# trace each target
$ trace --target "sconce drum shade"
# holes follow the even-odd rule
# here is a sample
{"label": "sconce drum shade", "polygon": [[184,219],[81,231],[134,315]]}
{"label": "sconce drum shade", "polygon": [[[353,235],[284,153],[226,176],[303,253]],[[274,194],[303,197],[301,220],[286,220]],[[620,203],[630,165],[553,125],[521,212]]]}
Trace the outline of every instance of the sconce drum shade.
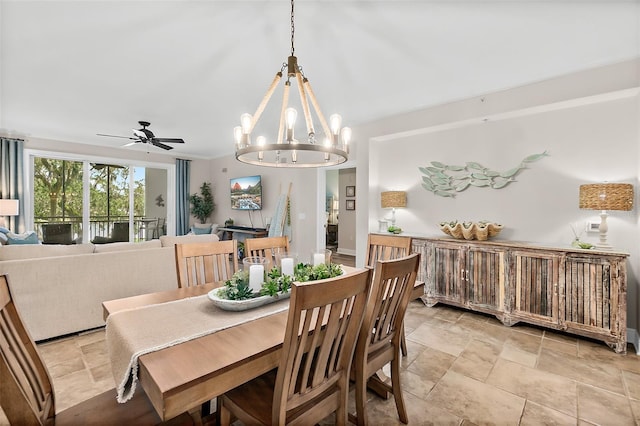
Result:
{"label": "sconce drum shade", "polygon": [[629,211],[633,209],[633,204],[634,196],[632,184],[616,183],[603,183],[599,184],[585,184],[580,186],[579,197],[579,206],[582,209],[599,210],[606,210]]}
{"label": "sconce drum shade", "polygon": [[387,191],[381,193],[381,208],[403,208],[407,206],[407,201],[406,192],[402,191]]}
{"label": "sconce drum shade", "polygon": [[19,200],[15,199],[0,199],[0,216],[17,216],[19,213]]}

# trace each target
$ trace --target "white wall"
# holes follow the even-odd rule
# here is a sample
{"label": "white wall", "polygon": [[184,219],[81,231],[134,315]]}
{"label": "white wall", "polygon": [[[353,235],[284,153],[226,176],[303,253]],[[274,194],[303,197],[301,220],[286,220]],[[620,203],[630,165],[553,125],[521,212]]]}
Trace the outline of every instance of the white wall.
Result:
{"label": "white wall", "polygon": [[[358,229],[359,256],[368,232],[377,230],[377,220],[388,213],[379,207],[379,192],[389,189],[402,189],[408,192],[408,207],[397,211],[397,223],[409,234],[442,236],[437,223],[447,220],[493,220],[506,226],[498,238],[552,245],[568,245],[573,237],[569,222],[599,221],[598,212],[578,209],[579,184],[605,181],[633,183],[636,189],[635,206],[632,212],[609,212],[609,241],[616,250],[628,252],[628,327],[637,329],[640,267],[638,208],[639,145],[638,130],[639,105],[638,92],[639,61],[630,61],[484,96],[427,109],[371,123],[356,129],[368,139],[366,160],[362,154],[358,162],[358,182],[362,182],[366,173],[369,187],[368,212],[359,218],[359,223],[366,223],[369,229]],[[517,176],[517,181],[502,189],[470,188],[453,198],[438,197],[422,188],[419,167],[437,161],[447,164],[463,164],[472,160],[494,170],[503,171],[516,167],[525,156],[548,150],[549,156],[531,164]],[[582,239],[595,243],[598,234],[585,234]]]}
{"label": "white wall", "polygon": [[[167,173],[165,169],[148,168],[145,168],[145,216],[153,218],[167,218]],[[164,201],[161,206],[157,205],[156,197],[161,196]]]}
{"label": "white wall", "polygon": [[[244,164],[236,160],[233,156],[210,160],[210,177],[212,184],[213,195],[217,206],[212,217],[214,223],[223,224],[227,218],[233,218],[235,225],[242,225],[258,227],[264,227],[268,219],[272,217],[279,195],[287,192],[291,183],[291,221],[292,237],[290,243],[291,250],[297,253],[300,261],[308,262],[312,251],[318,248],[324,248],[325,222],[325,205],[326,201],[324,188],[320,192],[318,184],[319,175],[316,170],[309,170],[262,167]],[[263,209],[252,213],[253,225],[250,221],[249,212],[231,210],[229,180],[234,178],[252,175],[261,175],[263,190]],[[319,235],[323,236],[321,241]]]}

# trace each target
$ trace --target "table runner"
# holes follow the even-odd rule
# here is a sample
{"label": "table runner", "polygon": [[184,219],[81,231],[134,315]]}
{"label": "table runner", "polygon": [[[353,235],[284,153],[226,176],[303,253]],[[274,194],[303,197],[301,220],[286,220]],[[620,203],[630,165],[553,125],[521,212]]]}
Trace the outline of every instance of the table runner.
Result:
{"label": "table runner", "polygon": [[289,303],[287,299],[257,308],[240,312],[230,312],[219,309],[205,295],[117,312],[108,316],[106,324],[106,340],[116,385],[118,402],[124,403],[133,397],[138,379],[138,358],[142,355],[172,346],[228,328],[288,309]]}

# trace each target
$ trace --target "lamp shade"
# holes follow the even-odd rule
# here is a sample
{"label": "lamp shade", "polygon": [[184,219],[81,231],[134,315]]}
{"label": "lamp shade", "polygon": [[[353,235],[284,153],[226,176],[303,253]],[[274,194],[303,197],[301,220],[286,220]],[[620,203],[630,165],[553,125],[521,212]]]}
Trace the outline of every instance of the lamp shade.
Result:
{"label": "lamp shade", "polygon": [[399,208],[406,207],[407,201],[406,192],[402,191],[387,191],[381,193],[381,208]]}
{"label": "lamp shade", "polygon": [[9,199],[0,199],[0,216],[17,216],[19,213],[19,200]]}
{"label": "lamp shade", "polygon": [[634,196],[633,185],[621,183],[602,183],[598,184],[585,184],[580,186],[579,199],[579,206],[582,209],[599,210],[606,210],[629,211],[633,209],[633,204]]}

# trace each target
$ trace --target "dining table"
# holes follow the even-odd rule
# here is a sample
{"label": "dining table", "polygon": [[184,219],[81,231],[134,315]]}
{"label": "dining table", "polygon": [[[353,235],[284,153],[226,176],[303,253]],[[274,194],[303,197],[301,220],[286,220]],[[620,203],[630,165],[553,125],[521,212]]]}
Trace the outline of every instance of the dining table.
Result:
{"label": "dining table", "polygon": [[[287,309],[151,352],[143,354],[137,358],[137,373],[138,383],[144,391],[161,419],[167,420],[199,406],[236,387],[277,367],[282,351],[288,313]],[[205,295],[213,289],[219,287],[220,283],[209,284],[135,296],[103,302],[103,311],[105,319],[114,314]],[[342,266],[346,275],[362,269]],[[135,328],[138,324],[132,322],[126,326]]]}

